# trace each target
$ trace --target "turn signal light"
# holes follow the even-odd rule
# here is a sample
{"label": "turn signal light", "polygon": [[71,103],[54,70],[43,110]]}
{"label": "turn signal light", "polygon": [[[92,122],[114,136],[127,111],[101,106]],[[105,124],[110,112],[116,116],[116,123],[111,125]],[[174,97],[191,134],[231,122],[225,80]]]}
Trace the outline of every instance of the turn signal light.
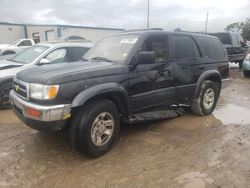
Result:
{"label": "turn signal light", "polygon": [[58,92],[58,87],[56,86],[50,86],[48,89],[47,95],[49,99],[52,99],[56,97]]}
{"label": "turn signal light", "polygon": [[35,109],[28,107],[26,109],[26,113],[31,116],[37,117],[41,117],[41,112]]}

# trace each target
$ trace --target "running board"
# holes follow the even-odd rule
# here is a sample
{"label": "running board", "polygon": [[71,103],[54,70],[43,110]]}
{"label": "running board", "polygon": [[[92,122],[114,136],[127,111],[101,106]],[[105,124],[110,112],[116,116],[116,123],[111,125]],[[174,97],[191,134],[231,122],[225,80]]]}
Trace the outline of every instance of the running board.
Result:
{"label": "running board", "polygon": [[141,122],[153,120],[158,120],[163,119],[172,118],[183,115],[185,112],[185,110],[183,108],[179,107],[178,108],[169,110],[157,110],[146,112],[130,115],[126,120],[127,123],[131,124]]}

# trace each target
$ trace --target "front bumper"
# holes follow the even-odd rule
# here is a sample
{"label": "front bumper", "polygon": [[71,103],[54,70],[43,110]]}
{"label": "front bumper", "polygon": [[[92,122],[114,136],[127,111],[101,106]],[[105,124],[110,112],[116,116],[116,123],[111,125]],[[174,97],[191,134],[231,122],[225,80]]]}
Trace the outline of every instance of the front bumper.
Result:
{"label": "front bumper", "polygon": [[[12,90],[10,93],[10,100],[13,107],[13,109],[15,113],[19,118],[22,121],[27,125],[35,129],[49,131],[54,131],[59,130],[63,128],[66,122],[66,121],[70,116],[71,109],[71,105],[69,104],[55,105],[49,106],[45,106],[34,104],[24,100],[21,98]],[[35,116],[29,113],[27,109],[31,109],[37,111],[35,112],[39,112],[39,116]]]}

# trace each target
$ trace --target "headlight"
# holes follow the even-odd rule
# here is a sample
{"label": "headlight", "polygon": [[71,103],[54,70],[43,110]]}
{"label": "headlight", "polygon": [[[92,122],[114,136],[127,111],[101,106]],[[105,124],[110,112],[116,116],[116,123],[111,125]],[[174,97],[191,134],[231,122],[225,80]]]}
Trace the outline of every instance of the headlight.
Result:
{"label": "headlight", "polygon": [[29,87],[29,93],[31,98],[40,100],[53,99],[57,96],[59,88],[59,85],[48,85],[34,84],[30,84]]}

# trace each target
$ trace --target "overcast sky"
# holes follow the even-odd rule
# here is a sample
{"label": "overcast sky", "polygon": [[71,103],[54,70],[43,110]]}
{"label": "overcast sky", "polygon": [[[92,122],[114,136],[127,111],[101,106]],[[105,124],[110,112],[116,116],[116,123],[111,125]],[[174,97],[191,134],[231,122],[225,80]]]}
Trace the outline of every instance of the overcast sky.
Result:
{"label": "overcast sky", "polygon": [[[147,19],[147,0],[64,0],[0,0],[0,21],[5,22],[30,23],[43,24],[64,24],[90,26],[123,28],[128,29],[145,28]],[[204,31],[206,17],[206,13],[209,12],[208,27],[208,32],[224,31],[225,26],[233,22],[243,21],[248,17],[250,17],[250,0],[150,0],[150,27],[160,27],[171,31],[177,28],[190,31]]]}

